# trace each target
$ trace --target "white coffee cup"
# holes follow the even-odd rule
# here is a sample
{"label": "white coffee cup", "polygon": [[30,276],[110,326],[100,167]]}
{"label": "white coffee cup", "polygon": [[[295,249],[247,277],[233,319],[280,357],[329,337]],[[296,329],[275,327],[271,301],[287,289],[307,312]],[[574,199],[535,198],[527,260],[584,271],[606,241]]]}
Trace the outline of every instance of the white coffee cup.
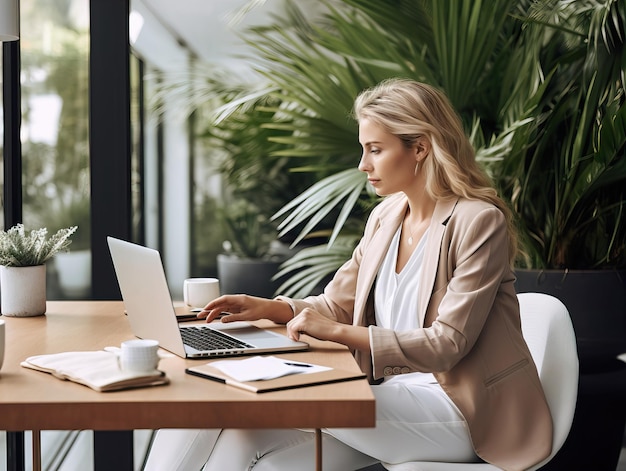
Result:
{"label": "white coffee cup", "polygon": [[5,321],[1,319],[0,320],[0,369],[2,366],[4,357],[5,345]]}
{"label": "white coffee cup", "polygon": [[193,308],[202,308],[211,301],[220,296],[219,280],[216,278],[190,278],[184,280],[183,291],[184,304]]}
{"label": "white coffee cup", "polygon": [[122,370],[134,373],[149,373],[154,371],[158,368],[159,358],[158,352],[159,348],[159,341],[148,339],[134,339],[122,342],[120,353],[120,365]]}

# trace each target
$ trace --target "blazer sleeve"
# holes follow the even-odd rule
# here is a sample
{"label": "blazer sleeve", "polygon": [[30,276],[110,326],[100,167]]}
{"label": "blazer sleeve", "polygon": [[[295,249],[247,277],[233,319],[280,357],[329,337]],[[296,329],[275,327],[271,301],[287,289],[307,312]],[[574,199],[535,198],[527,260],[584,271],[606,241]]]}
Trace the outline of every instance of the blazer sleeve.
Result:
{"label": "blazer sleeve", "polygon": [[430,291],[420,288],[420,295],[430,297],[423,327],[409,331],[397,332],[370,325],[373,369],[373,378],[379,378],[388,373],[390,365],[405,372],[437,372],[448,371],[470,351],[480,335],[488,316],[492,314],[495,299],[510,270],[508,256],[508,232],[503,214],[494,206],[483,206],[480,211],[463,211],[460,207],[448,222],[441,244],[434,288]]}

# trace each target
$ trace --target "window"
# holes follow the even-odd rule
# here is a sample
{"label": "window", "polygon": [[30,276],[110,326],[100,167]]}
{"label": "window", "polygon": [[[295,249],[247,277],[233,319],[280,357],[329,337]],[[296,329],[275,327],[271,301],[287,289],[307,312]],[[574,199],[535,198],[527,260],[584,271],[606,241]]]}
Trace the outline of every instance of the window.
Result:
{"label": "window", "polygon": [[89,34],[89,0],[74,0],[62,2],[50,0],[32,0],[21,4],[21,106],[22,112],[21,135],[22,148],[23,222],[28,230],[46,226],[51,233],[62,227],[77,225],[78,229],[74,236],[70,254],[59,254],[48,267],[48,299],[89,298],[91,281],[90,222],[88,84]]}

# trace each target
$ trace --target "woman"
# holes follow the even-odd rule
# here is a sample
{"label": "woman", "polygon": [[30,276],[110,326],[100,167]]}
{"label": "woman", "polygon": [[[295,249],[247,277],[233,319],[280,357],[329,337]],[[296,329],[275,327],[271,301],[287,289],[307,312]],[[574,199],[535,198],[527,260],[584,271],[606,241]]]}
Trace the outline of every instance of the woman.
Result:
{"label": "woman", "polygon": [[[516,240],[509,211],[479,167],[461,122],[444,95],[428,85],[395,78],[363,92],[355,101],[354,113],[359,125],[359,139],[363,152],[359,165],[378,195],[387,197],[371,212],[362,239],[348,262],[341,267],[321,295],[298,300],[281,297],[271,300],[239,295],[221,297],[207,305],[201,316],[212,322],[222,311],[231,313],[222,322],[267,318],[287,326],[288,335],[296,340],[303,334],[347,345],[370,380],[376,398],[377,426],[371,429],[325,429],[324,469],[357,469],[378,460],[389,463],[416,461],[472,462],[484,460],[506,470],[524,470],[550,455],[553,423],[533,361],[523,339],[511,265],[515,256]],[[179,457],[196,456],[195,468],[208,457],[205,469],[292,469],[295,457],[302,470],[302,448],[313,447],[313,435],[305,431],[270,430],[266,431],[217,430],[199,432],[161,431],[154,452],[159,453],[159,442],[177,437],[193,450]],[[190,437],[204,444],[192,447]]]}

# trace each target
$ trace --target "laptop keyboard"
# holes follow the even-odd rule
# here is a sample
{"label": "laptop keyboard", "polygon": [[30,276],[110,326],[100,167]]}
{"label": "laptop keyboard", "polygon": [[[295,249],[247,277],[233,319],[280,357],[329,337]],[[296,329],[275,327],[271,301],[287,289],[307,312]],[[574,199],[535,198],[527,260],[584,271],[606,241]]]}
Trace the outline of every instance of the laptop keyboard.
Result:
{"label": "laptop keyboard", "polygon": [[184,343],[199,351],[208,350],[220,350],[238,348],[254,347],[253,346],[224,334],[220,331],[208,328],[196,327],[186,327],[180,329],[182,337]]}

